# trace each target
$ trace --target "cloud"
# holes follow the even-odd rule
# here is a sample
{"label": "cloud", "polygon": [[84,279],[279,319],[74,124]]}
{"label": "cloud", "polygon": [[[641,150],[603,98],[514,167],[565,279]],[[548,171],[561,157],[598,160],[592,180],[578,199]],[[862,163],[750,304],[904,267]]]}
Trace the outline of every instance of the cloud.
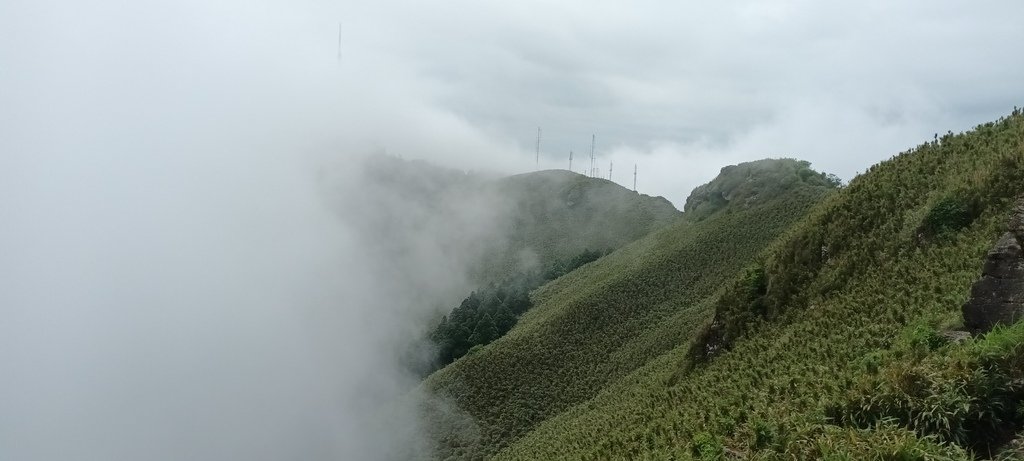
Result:
{"label": "cloud", "polygon": [[[317,23],[309,12],[278,6],[193,3],[112,5],[97,3],[7,5],[3,21],[16,46],[3,46],[5,66],[0,152],[0,205],[6,223],[0,231],[0,314],[0,363],[7,377],[0,386],[0,459],[390,459],[421,444],[412,410],[391,404],[416,384],[398,361],[414,333],[439,304],[466,290],[465,259],[458,250],[439,251],[452,235],[435,225],[427,234],[393,231],[391,242],[366,231],[356,219],[414,211],[401,201],[370,200],[358,157],[379,147],[439,156],[503,150],[466,122],[411,95],[418,84],[403,77],[387,78],[395,64],[370,61],[359,75],[330,59],[311,58],[317,48],[308,27],[336,33],[337,22]],[[411,256],[394,259],[380,247],[410,250]],[[467,247],[481,236],[464,227]],[[332,200],[332,185],[342,190],[348,200]],[[468,216],[479,209],[446,202]],[[324,183],[323,170],[338,172]]]}
{"label": "cloud", "polygon": [[[729,151],[756,133],[785,132],[750,148],[741,158],[750,160],[780,153],[805,158],[848,179],[857,171],[930,138],[933,132],[960,131],[1002,115],[1024,100],[1024,92],[1013,84],[1024,76],[1024,66],[1010,57],[1024,33],[1017,23],[1024,7],[1012,1],[990,1],[976,6],[949,2],[861,2],[844,4],[811,2],[725,2],[712,5],[653,2],[632,3],[628,9],[612,2],[560,2],[558,6],[522,1],[513,5],[462,1],[442,4],[375,4],[364,9],[353,20],[386,18],[391,27],[374,28],[391,56],[404,58],[432,95],[434,104],[528,153],[533,148],[536,126],[544,127],[542,149],[547,167],[565,168],[569,149],[588,151],[591,134],[598,134],[598,156],[610,161],[626,151],[635,153],[621,163],[641,163],[648,170],[685,170],[695,151],[701,151],[699,162],[723,163],[734,157]],[[680,194],[699,184],[648,176],[644,190],[681,202]],[[668,145],[682,146],[675,156],[653,158],[654,148]],[[857,158],[848,161],[849,150],[835,149],[837,137],[851,142]],[[795,116],[815,123],[798,127]],[[823,122],[839,116],[830,127]],[[852,126],[839,121],[860,120]]]}

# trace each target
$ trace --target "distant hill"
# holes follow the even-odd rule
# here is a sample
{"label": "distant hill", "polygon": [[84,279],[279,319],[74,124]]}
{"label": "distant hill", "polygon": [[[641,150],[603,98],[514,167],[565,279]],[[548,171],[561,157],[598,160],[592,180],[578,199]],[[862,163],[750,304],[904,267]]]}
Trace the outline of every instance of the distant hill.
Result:
{"label": "distant hill", "polygon": [[[764,161],[723,169],[723,174],[700,190],[714,190],[722,196],[732,196],[741,190],[762,200],[728,201],[699,215],[687,213],[678,221],[550,283],[532,294],[536,304],[507,335],[435,373],[425,383],[425,388],[450,401],[474,419],[475,431],[462,430],[462,420],[449,420],[449,413],[429,413],[426,425],[436,431],[440,458],[474,459],[491,455],[528,433],[544,421],[595,397],[600,391],[681,344],[686,344],[713,315],[713,297],[735,275],[835,188],[824,176],[808,169],[805,162],[785,159]],[[559,184],[559,192],[541,195],[563,197],[563,202],[537,207],[577,208],[583,216],[593,215],[606,200],[598,187],[611,187],[591,180],[587,183],[593,190],[566,188],[563,181],[550,181],[550,174],[508,179],[538,188],[537,181]],[[644,216],[654,211],[640,209],[635,215]],[[560,458],[550,453],[534,459]],[[744,172],[742,181],[735,181],[736,172]],[[549,216],[544,210],[529,215]],[[762,173],[775,179],[762,181]]]}
{"label": "distant hill", "polygon": [[588,177],[564,170],[547,170],[502,178],[489,185],[494,194],[503,198],[508,209],[505,223],[508,231],[504,247],[489,254],[488,260],[476,272],[488,281],[525,268],[545,266],[554,262],[570,259],[587,250],[604,251],[618,248],[676,220],[682,215],[667,199],[635,193],[609,180]]}
{"label": "distant hill", "polygon": [[604,251],[620,247],[676,220],[682,215],[667,199],[635,193],[613,182],[561,170],[540,171],[507,177],[448,169],[420,161],[409,161],[390,156],[380,155],[367,158],[362,165],[361,189],[349,193],[345,199],[358,202],[344,207],[366,216],[360,221],[363,231],[378,237],[380,241],[397,243],[389,251],[399,259],[423,250],[407,236],[428,235],[439,239],[449,258],[457,256],[459,265],[466,267],[470,287],[496,282],[526,270],[538,269],[576,256],[586,250]]}
{"label": "distant hill", "polygon": [[458,402],[477,422],[480,431],[446,432],[439,439],[441,458],[474,459],[481,456],[504,460],[569,459],[1020,459],[1024,452],[1020,431],[1024,424],[1024,322],[973,338],[943,331],[962,326],[961,309],[982,269],[985,256],[1004,232],[1018,197],[1024,196],[1024,115],[1018,112],[960,135],[948,134],[878,164],[831,195],[785,193],[763,202],[758,192],[712,184],[698,189],[687,203],[687,213],[708,214],[697,222],[685,219],[535,292],[540,305],[505,337],[435,375],[427,384]]}
{"label": "distant hill", "polygon": [[720,173],[713,181],[698,187],[690,194],[685,203],[684,210],[690,219],[699,220],[725,208],[741,209],[774,199],[791,189],[793,184],[802,183],[809,185],[830,188],[840,186],[840,181],[836,176],[812,170],[809,162],[790,159],[778,160],[767,159],[723,167]]}

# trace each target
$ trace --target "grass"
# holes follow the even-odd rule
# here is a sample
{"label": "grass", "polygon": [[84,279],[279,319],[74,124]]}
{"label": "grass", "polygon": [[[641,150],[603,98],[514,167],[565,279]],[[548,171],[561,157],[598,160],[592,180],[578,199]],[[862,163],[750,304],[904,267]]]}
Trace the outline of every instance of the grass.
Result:
{"label": "grass", "polygon": [[[771,242],[797,222],[833,188],[829,185],[800,179],[798,167],[790,169],[794,178],[785,193],[771,199],[728,207],[697,220],[683,220],[566,275],[532,293],[535,305],[507,335],[446,367],[428,378],[423,386],[452,402],[476,421],[477,430],[466,433],[453,429],[445,414],[428,414],[425,425],[435,431],[439,458],[477,459],[487,457],[522,437],[542,422],[593,398],[606,387],[681,344],[686,344],[713,313],[713,299],[731,278],[763,252]],[[776,160],[781,164],[798,163],[792,160]],[[728,174],[719,180],[734,180]]]}
{"label": "grass", "polygon": [[[509,420],[504,438],[485,438],[482,445],[501,447],[494,459],[969,459],[994,455],[1007,435],[989,430],[994,423],[1014,430],[1020,423],[1022,327],[1015,326],[963,344],[941,344],[932,330],[957,318],[987,251],[1001,233],[1015,198],[1024,194],[1024,116],[1017,112],[958,136],[950,134],[880,163],[820,203],[761,252],[754,251],[737,258],[678,259],[678,266],[653,266],[666,249],[643,241],[619,252],[651,268],[649,291],[670,290],[669,276],[679,280],[708,267],[721,268],[706,285],[660,312],[658,320],[647,323],[649,309],[629,310],[583,331],[555,327],[557,320],[592,305],[595,311],[616,310],[602,303],[606,290],[628,290],[613,283],[627,264],[602,272],[574,274],[578,299],[564,293],[550,302],[528,328],[512,330],[525,342],[548,344],[552,335],[564,337],[563,359],[539,381],[520,381],[518,376],[535,376],[550,363],[516,362],[519,343],[495,343],[474,367],[457,376],[462,389],[472,389],[495,361],[503,360],[508,386],[494,400],[523,394],[522,385],[544,410],[527,420]],[[612,373],[591,363],[606,359],[619,343],[643,350],[629,339],[657,345],[650,354],[631,356],[636,362],[627,373]],[[640,330],[660,328],[662,319],[676,318],[684,312],[692,322],[707,319],[699,328],[690,324],[664,343]],[[564,399],[565,381],[590,383],[591,398]],[[687,239],[703,228],[691,224],[662,231],[656,239]],[[489,456],[491,452],[473,447],[453,457]],[[639,326],[631,337],[619,336],[622,324]],[[498,402],[501,411],[517,409]]]}

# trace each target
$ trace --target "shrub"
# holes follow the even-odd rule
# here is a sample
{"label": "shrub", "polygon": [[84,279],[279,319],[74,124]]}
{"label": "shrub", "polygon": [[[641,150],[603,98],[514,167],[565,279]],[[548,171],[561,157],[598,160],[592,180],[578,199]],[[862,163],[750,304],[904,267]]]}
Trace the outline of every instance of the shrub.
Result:
{"label": "shrub", "polygon": [[957,194],[940,199],[929,211],[925,216],[921,226],[921,234],[928,237],[933,237],[948,232],[958,231],[970,225],[974,218],[971,205],[963,195]]}
{"label": "shrub", "polygon": [[753,439],[751,442],[751,447],[755,449],[762,449],[770,447],[774,445],[778,436],[776,428],[772,425],[762,420],[756,420],[750,425],[753,433]]}
{"label": "shrub", "polygon": [[716,460],[720,460],[724,458],[724,447],[719,439],[707,432],[702,432],[695,435],[691,443],[691,454],[697,459],[709,461]]}
{"label": "shrub", "polygon": [[[931,436],[968,447],[986,449],[1006,436],[1004,432],[1020,426],[1023,421],[1019,409],[1024,397],[1024,322],[1005,328],[998,328],[984,338],[956,348],[945,349],[918,362],[919,357],[909,357],[889,364],[882,373],[863,379],[852,396],[845,404],[832,409],[833,417],[859,427],[868,427],[882,420],[895,421],[925,436]],[[911,330],[911,341],[921,347],[935,345],[926,329],[918,327]]]}

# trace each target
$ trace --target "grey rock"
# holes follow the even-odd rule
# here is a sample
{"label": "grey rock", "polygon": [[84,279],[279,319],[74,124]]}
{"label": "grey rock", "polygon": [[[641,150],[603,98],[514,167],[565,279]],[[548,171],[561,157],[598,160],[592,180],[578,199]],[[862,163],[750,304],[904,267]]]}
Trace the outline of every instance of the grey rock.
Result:
{"label": "grey rock", "polygon": [[1024,262],[1021,257],[1022,253],[1021,245],[1015,235],[1010,232],[1006,232],[989,252],[983,267],[983,275],[1001,279],[1015,279],[1024,277]]}
{"label": "grey rock", "polygon": [[989,331],[997,324],[1011,324],[1024,317],[1024,251],[1021,244],[1024,239],[1024,197],[1015,204],[1008,223],[1008,230],[998,241],[989,252],[983,266],[982,277],[972,285],[970,299],[963,305],[962,310],[965,327],[975,333],[983,333]]}
{"label": "grey rock", "polygon": [[1006,325],[1013,324],[1023,316],[1022,308],[1021,304],[981,301],[965,305],[964,314],[965,326],[973,331],[977,333],[984,333],[989,331],[997,325],[1001,324]]}
{"label": "grey rock", "polygon": [[966,331],[958,330],[948,330],[940,332],[940,336],[941,336],[951,343],[959,343],[968,339],[972,336],[970,332]]}
{"label": "grey rock", "polygon": [[982,299],[993,302],[1012,303],[1017,303],[1024,302],[1024,279],[1004,279],[987,276],[984,276],[971,287],[971,298]]}

